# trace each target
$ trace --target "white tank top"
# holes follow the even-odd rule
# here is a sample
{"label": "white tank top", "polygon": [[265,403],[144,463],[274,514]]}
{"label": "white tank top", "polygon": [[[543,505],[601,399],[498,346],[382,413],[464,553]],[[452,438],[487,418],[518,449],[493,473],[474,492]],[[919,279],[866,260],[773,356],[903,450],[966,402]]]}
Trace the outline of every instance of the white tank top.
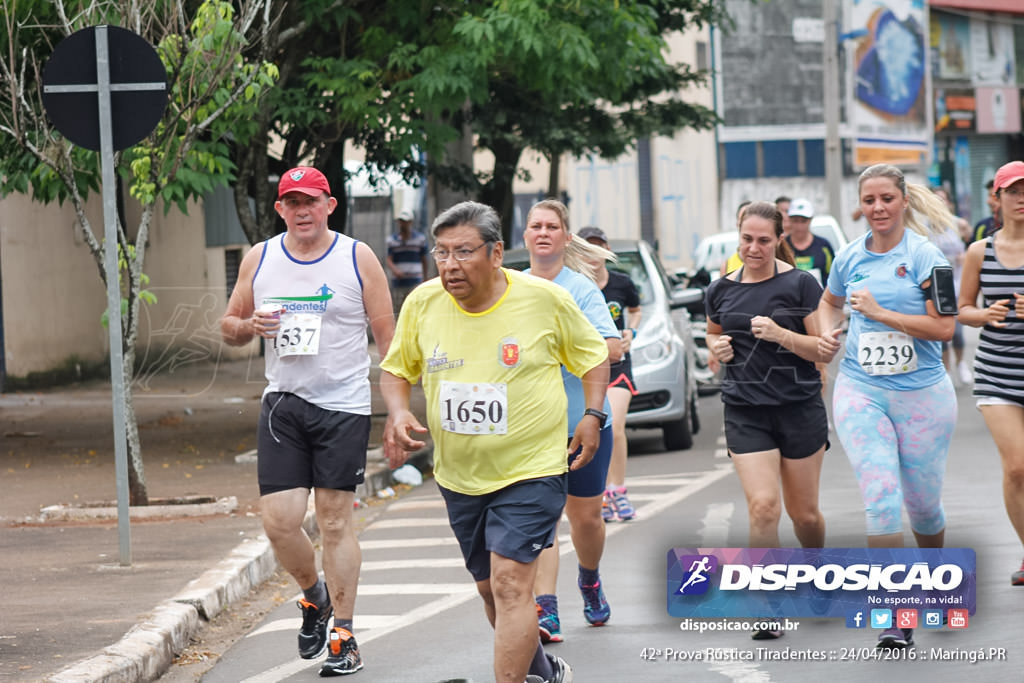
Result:
{"label": "white tank top", "polygon": [[[268,383],[264,395],[270,392],[289,392],[324,409],[363,415],[371,414],[367,320],[363,301],[362,282],[356,263],[355,249],[358,242],[350,237],[332,231],[334,241],[324,255],[312,261],[299,261],[285,249],[282,234],[266,241],[260,263],[253,278],[254,303],[257,308],[264,303],[280,303],[285,312],[282,318],[282,331],[277,340],[266,340],[266,376]],[[296,339],[305,344],[317,336],[315,349],[303,346],[302,354],[296,352]],[[288,347],[293,356],[283,350]]]}

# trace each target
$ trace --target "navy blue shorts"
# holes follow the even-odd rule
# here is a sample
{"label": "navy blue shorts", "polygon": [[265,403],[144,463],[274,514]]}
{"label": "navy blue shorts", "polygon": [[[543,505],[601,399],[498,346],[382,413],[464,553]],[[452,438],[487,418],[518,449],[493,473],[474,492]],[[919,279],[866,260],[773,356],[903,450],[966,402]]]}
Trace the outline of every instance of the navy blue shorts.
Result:
{"label": "navy blue shorts", "polygon": [[821,394],[815,396],[802,402],[771,406],[745,406],[724,404],[725,433],[728,448],[731,453],[742,454],[779,449],[784,459],[800,459],[811,456],[824,446],[828,448],[828,425],[826,409]]}
{"label": "navy blue shorts", "polygon": [[[568,494],[577,497],[591,497],[602,495],[605,490],[607,477],[613,446],[613,434],[610,424],[601,429],[599,446],[592,459],[586,466],[576,471],[570,470],[568,474]],[[569,457],[570,466],[576,456],[576,452]]]}
{"label": "navy blue shorts", "polygon": [[488,494],[474,496],[462,494],[439,487],[446,504],[450,525],[459,543],[467,569],[477,582],[490,578],[490,554],[492,553],[526,564],[533,562],[543,549],[553,544],[558,523],[566,502],[566,475],[558,475],[520,481]]}
{"label": "navy blue shorts", "polygon": [[355,491],[357,485],[363,482],[370,425],[370,416],[323,409],[291,393],[271,392],[263,397],[258,426],[258,480],[261,495],[296,488],[320,488]]}

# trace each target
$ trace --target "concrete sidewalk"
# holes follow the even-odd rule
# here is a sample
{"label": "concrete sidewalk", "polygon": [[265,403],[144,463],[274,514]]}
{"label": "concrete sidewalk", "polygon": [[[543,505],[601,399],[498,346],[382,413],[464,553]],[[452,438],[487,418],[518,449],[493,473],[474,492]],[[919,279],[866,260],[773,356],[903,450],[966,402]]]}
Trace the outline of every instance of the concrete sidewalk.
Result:
{"label": "concrete sidewalk", "polygon": [[[238,501],[233,511],[214,507],[201,516],[132,518],[131,526],[132,566],[120,567],[118,521],[43,517],[41,510],[54,503],[112,499],[114,495],[109,383],[95,382],[38,393],[0,395],[0,554],[0,681],[151,681],[163,674],[203,624],[272,575],[278,566],[263,532],[258,509],[255,461],[232,452],[254,446],[259,397],[264,385],[259,366],[250,360],[179,369],[172,377],[161,377],[136,399],[151,497],[211,493]],[[394,483],[378,449],[368,455],[366,482],[356,494],[365,501]],[[372,440],[378,438],[386,413],[376,385],[378,370],[373,366]],[[384,506],[368,505],[355,510],[356,527],[363,528]],[[227,452],[205,447],[203,434],[227,432]],[[422,473],[432,469],[430,448],[409,459]],[[422,391],[413,390],[413,411],[423,417]],[[312,515],[307,515],[307,529],[316,531]]]}
{"label": "concrete sidewalk", "polygon": [[[203,621],[210,621],[232,602],[241,598],[272,575],[278,566],[268,541],[262,536],[246,540],[230,549],[221,544],[229,535],[209,544],[205,557],[212,564],[173,598],[162,599],[156,583],[150,582],[145,570],[131,572],[131,586],[124,587],[136,594],[152,595],[156,607],[117,642],[46,678],[52,683],[91,682],[113,683],[120,682],[131,683],[156,680],[170,667],[176,654],[182,652]],[[368,499],[393,484],[392,474],[379,452],[372,461],[368,459],[366,483],[357,489],[357,496]],[[162,537],[157,542],[172,551],[190,532],[173,523],[159,526]],[[431,469],[431,449],[427,448],[410,457],[409,463],[422,472]],[[314,513],[309,509],[303,526],[312,537],[317,533]],[[77,598],[84,601],[96,593],[89,592]],[[224,549],[223,558],[217,561],[217,549]],[[103,604],[95,604],[97,610],[103,610]]]}

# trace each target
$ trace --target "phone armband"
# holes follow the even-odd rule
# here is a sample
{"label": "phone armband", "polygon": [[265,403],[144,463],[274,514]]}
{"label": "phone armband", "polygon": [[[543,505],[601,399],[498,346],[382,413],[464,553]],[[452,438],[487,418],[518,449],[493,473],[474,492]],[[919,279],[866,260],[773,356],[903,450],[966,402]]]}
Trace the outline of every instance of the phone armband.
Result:
{"label": "phone armband", "polygon": [[941,315],[957,315],[958,309],[953,270],[952,266],[936,266],[932,269],[931,278],[930,295],[937,311]]}

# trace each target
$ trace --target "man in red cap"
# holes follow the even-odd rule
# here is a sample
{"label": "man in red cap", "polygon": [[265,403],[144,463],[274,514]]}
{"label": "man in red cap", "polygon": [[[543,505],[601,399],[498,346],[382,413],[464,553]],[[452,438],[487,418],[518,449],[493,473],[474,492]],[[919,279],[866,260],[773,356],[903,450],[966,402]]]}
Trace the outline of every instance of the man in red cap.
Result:
{"label": "man in red cap", "polygon": [[[331,650],[319,673],[323,676],[352,674],[364,666],[351,630],[361,557],[352,519],[355,488],[363,482],[370,422],[369,360],[366,320],[370,324],[380,355],[386,354],[394,333],[394,320],[386,274],[369,246],[328,228],[328,218],[337,205],[324,174],[312,167],[295,167],[281,176],[276,208],[288,231],[254,246],[244,257],[221,326],[225,343],[243,345],[258,336],[266,340],[266,386],[258,426],[258,477],[264,528],[279,561],[303,590],[303,623],[297,640],[301,658],[318,658],[329,645]],[[324,580],[318,576],[313,545],[302,528],[311,488],[322,539]]]}

